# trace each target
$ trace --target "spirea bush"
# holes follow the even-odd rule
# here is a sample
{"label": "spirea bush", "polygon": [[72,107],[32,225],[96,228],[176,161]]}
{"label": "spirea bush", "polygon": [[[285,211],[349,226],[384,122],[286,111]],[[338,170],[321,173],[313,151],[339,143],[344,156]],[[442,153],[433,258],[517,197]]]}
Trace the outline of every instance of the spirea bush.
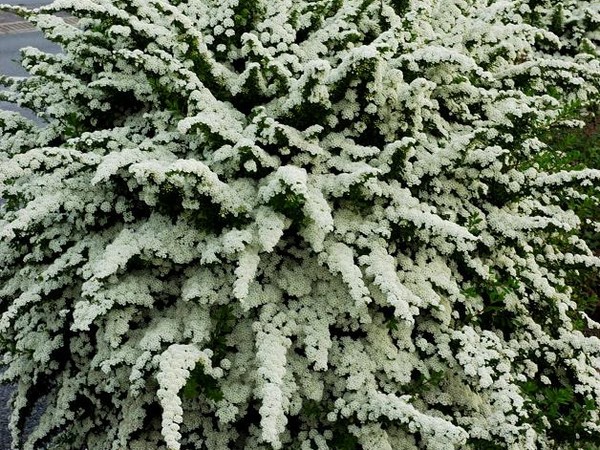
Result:
{"label": "spirea bush", "polygon": [[[580,114],[591,111],[600,92],[599,9],[595,1],[485,0],[60,0],[34,11],[3,5],[37,25],[64,52],[51,55],[26,47],[22,61],[32,77],[2,80],[9,88],[2,97],[37,112],[47,123],[40,128],[13,112],[0,114],[0,196],[7,201],[0,210],[0,336],[4,382],[16,382],[10,422],[14,447],[105,450],[141,449],[510,449],[591,448],[600,438],[600,342],[567,281],[581,269],[596,270],[600,265],[580,231],[583,225],[565,199],[598,203],[599,169],[548,164],[553,148],[540,137],[554,128],[581,126]],[[47,406],[33,433],[24,436],[24,423],[40,397]],[[54,13],[66,12],[80,20],[73,26]]]}

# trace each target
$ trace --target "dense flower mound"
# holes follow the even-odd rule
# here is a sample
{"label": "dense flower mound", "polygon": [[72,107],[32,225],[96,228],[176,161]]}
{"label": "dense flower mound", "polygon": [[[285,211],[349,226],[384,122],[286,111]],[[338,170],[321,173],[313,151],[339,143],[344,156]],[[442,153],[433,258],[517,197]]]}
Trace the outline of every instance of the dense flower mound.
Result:
{"label": "dense flower mound", "polygon": [[[599,8],[595,1],[485,0],[60,0],[34,11],[3,5],[32,21],[65,51],[53,56],[28,47],[22,54],[30,79],[1,79],[11,88],[1,96],[37,112],[48,123],[40,128],[14,113],[0,112],[0,232],[0,350],[3,381],[18,383],[10,425],[15,446],[80,450],[167,449],[530,449],[582,447],[600,439],[600,340],[587,330],[597,326],[575,303],[565,277],[580,268],[600,266],[579,233],[580,220],[563,202],[568,197],[597,201],[600,170],[580,168],[548,171],[535,161],[550,151],[538,134],[555,126],[577,126],[573,113],[589,107],[600,93]],[[39,397],[48,405],[38,425],[28,437],[21,429]],[[74,27],[55,14],[61,10],[81,19]]]}

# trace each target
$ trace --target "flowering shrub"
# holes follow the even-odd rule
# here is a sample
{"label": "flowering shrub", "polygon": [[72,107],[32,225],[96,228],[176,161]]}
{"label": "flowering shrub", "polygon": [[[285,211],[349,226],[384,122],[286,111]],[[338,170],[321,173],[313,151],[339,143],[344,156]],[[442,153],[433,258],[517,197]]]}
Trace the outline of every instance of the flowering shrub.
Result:
{"label": "flowering shrub", "polygon": [[[600,109],[597,113],[585,117],[586,125],[582,128],[556,127],[547,131],[542,135],[542,139],[549,143],[549,148],[536,158],[540,164],[547,168],[555,170],[589,167],[600,168]],[[567,270],[567,283],[573,287],[572,299],[576,301],[581,309],[589,313],[594,320],[600,321],[600,271],[595,267],[584,268],[580,267],[576,270]],[[598,207],[597,195],[565,195],[561,200],[565,208],[572,209],[577,214],[581,221],[580,233],[594,254],[600,255],[600,235],[595,228],[600,220],[600,207]],[[588,331],[600,336],[599,330]],[[592,192],[595,188],[590,185],[587,189]]]}
{"label": "flowering shrub", "polygon": [[[600,89],[599,12],[597,2],[521,0],[180,0],[59,0],[36,11],[2,6],[29,19],[65,50],[56,56],[24,48],[23,64],[33,76],[26,79],[2,79],[10,88],[2,97],[36,111],[48,124],[40,129],[14,113],[0,112],[0,196],[7,200],[0,210],[0,333],[4,382],[17,382],[10,425],[15,446],[24,448],[93,449],[493,449],[582,448],[600,440],[600,339],[582,331],[599,326],[580,309],[568,281],[577,270],[600,267],[581,232],[582,222],[564,203],[569,198],[598,205],[598,169],[544,163],[553,150],[540,136],[555,128],[580,126],[573,112],[592,107]],[[48,405],[32,435],[23,436],[23,423],[41,395]],[[75,27],[53,14],[60,10],[81,19]],[[585,223],[587,234],[598,231],[598,223]]]}

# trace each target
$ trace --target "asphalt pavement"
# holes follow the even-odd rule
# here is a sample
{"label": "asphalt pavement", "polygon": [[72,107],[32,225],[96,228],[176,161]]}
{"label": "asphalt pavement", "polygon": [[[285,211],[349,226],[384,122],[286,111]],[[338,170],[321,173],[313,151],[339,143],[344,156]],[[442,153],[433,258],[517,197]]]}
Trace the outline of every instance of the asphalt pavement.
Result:
{"label": "asphalt pavement", "polygon": [[[15,76],[28,76],[27,72],[22,68],[18,62],[20,58],[19,50],[24,47],[31,46],[38,48],[43,51],[50,52],[56,52],[60,51],[60,46],[48,41],[37,31],[30,31],[28,32],[20,32],[0,34],[0,73],[4,75]],[[30,118],[34,119],[35,115],[29,111],[5,102],[0,102],[0,109],[18,111]],[[12,4],[20,4],[30,7],[36,7],[44,4],[39,1],[29,1],[23,0],[19,2],[13,2]],[[0,24],[5,24],[8,16],[12,22],[17,21],[21,22],[20,18],[12,17],[7,13],[0,12]]]}
{"label": "asphalt pavement", "polygon": [[40,7],[38,6],[46,5],[51,3],[50,1],[30,0],[20,0],[18,1],[2,1],[2,3],[12,5],[21,6],[25,6],[29,8]]}
{"label": "asphalt pavement", "polygon": [[[46,52],[59,52],[61,48],[57,45],[44,39],[40,33],[36,32],[24,32],[26,33],[4,34],[0,34],[0,73],[11,76],[26,76],[29,74],[19,65],[20,55],[19,50],[24,47],[31,46]],[[36,116],[30,111],[9,103],[4,102],[0,102],[0,109],[22,112],[22,114],[31,119],[36,119]]]}
{"label": "asphalt pavement", "polygon": [[[20,55],[19,50],[24,47],[31,46],[46,52],[60,52],[60,47],[46,40],[39,32],[31,31],[21,23],[21,19],[13,15],[0,11],[0,73],[11,76],[28,76],[27,72],[19,65]],[[9,421],[10,410],[7,404],[14,387],[10,386],[0,386],[0,450],[11,450],[10,437],[7,426]],[[32,0],[10,1],[0,0],[1,3],[26,6],[30,8],[35,8],[51,2],[46,1]],[[37,119],[32,112],[5,102],[0,102],[0,109],[17,111],[32,119]],[[34,425],[42,410],[43,406],[38,406],[35,410],[32,419],[28,421],[29,428]]]}

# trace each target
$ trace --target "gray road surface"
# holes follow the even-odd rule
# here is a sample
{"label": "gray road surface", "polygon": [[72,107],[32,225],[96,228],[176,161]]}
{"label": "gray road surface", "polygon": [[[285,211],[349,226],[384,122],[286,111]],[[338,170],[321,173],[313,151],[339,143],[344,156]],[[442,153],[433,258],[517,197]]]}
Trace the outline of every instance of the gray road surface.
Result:
{"label": "gray road surface", "polygon": [[[52,3],[49,1],[31,0],[11,1],[1,0],[0,3],[5,4],[17,6],[23,6],[31,9]],[[0,12],[0,23],[11,22],[19,19],[11,14],[9,14],[4,12]]]}
{"label": "gray road surface", "polygon": [[[19,49],[29,46],[35,47],[47,52],[57,52],[60,50],[59,46],[44,39],[40,33],[34,32],[29,33],[7,34],[0,35],[0,73],[11,76],[27,76],[27,72],[17,63],[20,59]],[[0,109],[19,111],[29,118],[34,119],[35,115],[31,112],[5,102],[0,102]]]}
{"label": "gray road surface", "polygon": [[[60,51],[58,46],[44,39],[40,33],[36,32],[27,32],[29,33],[7,34],[0,34],[0,73],[11,76],[27,76],[27,72],[17,63],[20,59],[19,49],[29,46],[36,47],[44,51],[53,52]],[[9,4],[14,4],[32,7],[40,6],[49,2],[41,2],[38,0],[21,0],[16,2],[6,2]],[[35,117],[31,113],[4,102],[0,102],[0,108],[10,110],[20,111],[29,118]],[[1,4],[5,1],[0,0]]]}
{"label": "gray road surface", "polygon": [[25,6],[29,8],[33,8],[52,3],[50,1],[30,0],[20,0],[18,1],[2,1],[1,3],[12,5]]}

